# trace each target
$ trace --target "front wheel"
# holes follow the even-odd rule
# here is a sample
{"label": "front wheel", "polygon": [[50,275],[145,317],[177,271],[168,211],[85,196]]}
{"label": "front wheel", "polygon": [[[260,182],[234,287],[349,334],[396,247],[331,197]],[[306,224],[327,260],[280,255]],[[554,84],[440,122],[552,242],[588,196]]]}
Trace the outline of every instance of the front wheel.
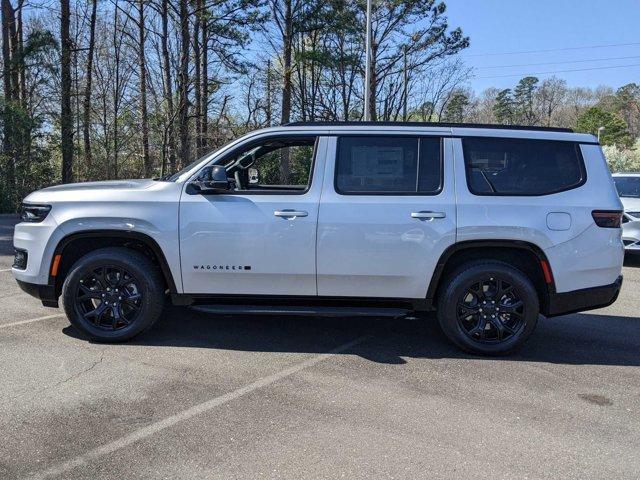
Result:
{"label": "front wheel", "polygon": [[529,278],[519,270],[505,263],[494,261],[480,261],[464,265],[454,272],[446,281],[446,286],[440,296],[438,304],[438,321],[446,337],[459,347],[468,352],[485,355],[498,355],[511,353],[521,347],[535,329],[539,314],[539,302],[536,290]]}
{"label": "front wheel", "polygon": [[62,293],[64,310],[73,326],[91,340],[102,342],[118,342],[127,340],[151,327],[162,312],[164,301],[163,281],[157,267],[141,253],[125,248],[106,248],[91,252],[79,259],[71,268],[63,284]]}

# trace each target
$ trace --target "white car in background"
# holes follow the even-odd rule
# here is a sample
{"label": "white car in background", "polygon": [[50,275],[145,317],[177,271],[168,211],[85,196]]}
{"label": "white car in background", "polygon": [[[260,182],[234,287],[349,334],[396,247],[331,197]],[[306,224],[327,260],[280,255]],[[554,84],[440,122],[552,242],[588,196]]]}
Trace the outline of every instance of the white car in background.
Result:
{"label": "white car in background", "polygon": [[623,221],[623,241],[626,252],[640,252],[640,173],[616,173],[613,176],[616,187],[624,207]]}

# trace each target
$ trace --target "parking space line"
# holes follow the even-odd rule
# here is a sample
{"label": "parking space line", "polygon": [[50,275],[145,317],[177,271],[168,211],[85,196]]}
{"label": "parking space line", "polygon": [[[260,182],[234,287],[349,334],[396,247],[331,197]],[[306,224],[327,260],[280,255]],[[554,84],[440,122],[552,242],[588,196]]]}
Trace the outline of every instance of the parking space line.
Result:
{"label": "parking space line", "polygon": [[93,449],[68,461],[62,462],[34,475],[33,479],[41,479],[59,476],[76,468],[87,464],[104,456],[147,438],[179,423],[190,419],[262,388],[270,385],[305,369],[313,366],[366,340],[369,336],[365,335],[325,353],[319,354],[274,374],[265,377],[223,395],[213,398],[134,431],[115,440]]}
{"label": "parking space line", "polygon": [[15,322],[4,324],[0,324],[0,329],[12,327],[27,324],[41,321],[64,316],[61,312],[60,314],[56,314],[30,319]]}
{"label": "parking space line", "polygon": [[10,268],[6,268],[4,269],[0,269],[0,272],[7,272],[13,270]]}

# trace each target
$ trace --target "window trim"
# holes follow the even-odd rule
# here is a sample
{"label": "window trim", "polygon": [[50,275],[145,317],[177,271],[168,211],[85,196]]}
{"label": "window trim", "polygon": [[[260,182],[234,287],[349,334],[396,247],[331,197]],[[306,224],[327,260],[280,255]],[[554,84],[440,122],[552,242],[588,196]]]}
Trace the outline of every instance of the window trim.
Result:
{"label": "window trim", "polygon": [[[314,139],[313,147],[313,151],[310,168],[308,184],[306,190],[284,190],[256,191],[248,190],[217,192],[194,192],[194,194],[205,195],[297,195],[304,195],[308,193],[313,185],[314,172],[316,164],[319,142],[321,137],[326,135],[303,133],[297,134],[280,134],[258,138],[239,145],[215,160],[206,164],[206,166],[215,165],[225,161],[243,151],[266,142],[272,141],[294,139],[298,138],[309,139]],[[194,176],[196,178],[200,171]],[[190,180],[188,184],[194,180]]]}
{"label": "window trim", "polygon": [[[463,159],[465,170],[465,176],[467,188],[470,193],[475,196],[494,197],[541,197],[560,193],[576,189],[584,185],[587,180],[587,172],[581,148],[582,142],[578,142],[569,140],[556,140],[519,137],[473,136],[460,137],[462,145]],[[475,191],[472,187],[470,175],[471,170],[470,165],[470,155],[468,155],[468,147],[466,144],[466,139],[483,140],[488,139],[506,141],[527,141],[531,142],[562,143],[567,143],[572,144],[577,155],[579,169],[581,176],[578,182],[569,186],[543,193],[518,193],[482,192]]]}
{"label": "window trim", "polygon": [[[336,142],[336,148],[334,160],[334,180],[333,178],[334,191],[338,194],[344,196],[396,196],[400,197],[407,196],[411,196],[428,197],[440,195],[444,188],[444,136],[440,135],[430,135],[407,133],[392,133],[388,134],[377,135],[369,134],[347,134],[339,135]],[[349,192],[341,190],[338,186],[338,162],[339,158],[341,141],[345,138],[380,138],[380,137],[403,138],[412,138],[418,141],[417,149],[418,153],[416,179],[416,191],[419,177],[418,176],[420,169],[420,140],[424,138],[429,139],[438,139],[439,143],[439,155],[440,177],[438,189],[431,192],[400,192],[378,191],[354,192]]]}

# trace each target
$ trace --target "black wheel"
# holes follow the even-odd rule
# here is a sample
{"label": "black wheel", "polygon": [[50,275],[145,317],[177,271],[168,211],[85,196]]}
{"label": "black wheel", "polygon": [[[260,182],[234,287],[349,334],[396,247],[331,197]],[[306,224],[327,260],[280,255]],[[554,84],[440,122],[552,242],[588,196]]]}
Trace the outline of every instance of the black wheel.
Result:
{"label": "black wheel", "polygon": [[103,342],[117,342],[129,339],[151,327],[162,312],[164,301],[164,282],[157,267],[141,253],[126,248],[106,248],[91,252],[79,259],[71,268],[63,284],[62,293],[64,309],[70,321],[79,331],[92,340]]}
{"label": "black wheel", "polygon": [[486,355],[497,355],[510,353],[521,347],[536,327],[539,314],[539,302],[536,290],[529,278],[517,269],[498,261],[472,262],[461,267],[446,280],[445,287],[438,301],[438,321],[445,335],[457,346],[469,352]]}

